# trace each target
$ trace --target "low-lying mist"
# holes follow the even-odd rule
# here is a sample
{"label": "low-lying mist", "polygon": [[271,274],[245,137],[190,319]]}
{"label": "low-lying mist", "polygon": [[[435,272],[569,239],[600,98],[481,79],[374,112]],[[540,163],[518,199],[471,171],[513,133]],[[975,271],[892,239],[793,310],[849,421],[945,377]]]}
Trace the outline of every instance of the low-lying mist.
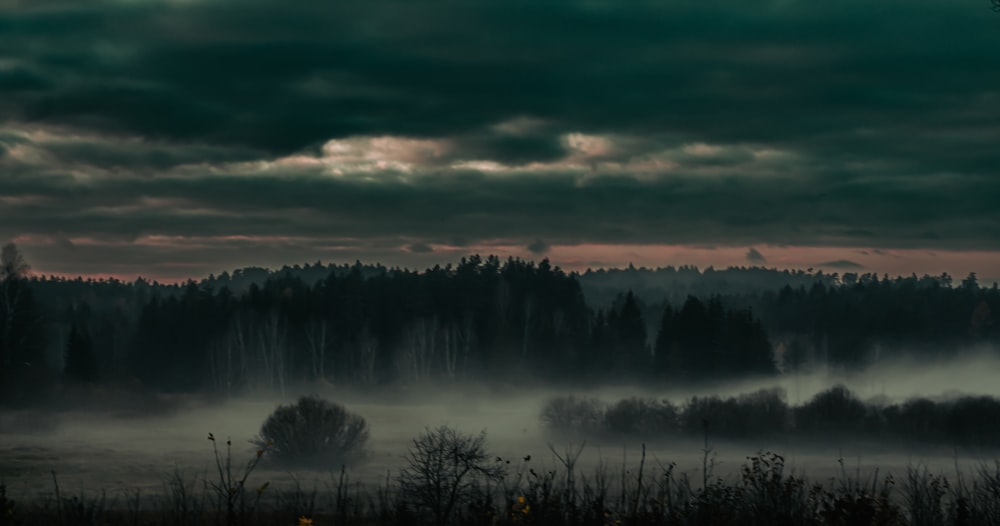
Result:
{"label": "low-lying mist", "polygon": [[636,391],[629,389],[607,390],[608,394],[619,397],[639,392],[663,396],[678,404],[690,396],[716,395],[729,396],[776,387],[784,389],[789,405],[796,405],[806,402],[819,393],[835,385],[843,385],[864,400],[876,398],[891,402],[899,402],[916,397],[936,399],[951,398],[961,395],[982,395],[1000,397],[1000,384],[997,380],[1000,369],[1000,350],[981,348],[964,352],[955,357],[945,358],[896,358],[879,362],[864,369],[852,371],[826,366],[814,366],[802,372],[787,373],[775,377],[753,378],[688,386],[683,389],[655,389]]}
{"label": "low-lying mist", "polygon": [[[64,488],[83,491],[141,489],[145,495],[164,492],[166,477],[174,472],[190,478],[212,472],[215,466],[208,434],[232,439],[233,462],[240,466],[254,455],[250,441],[259,433],[262,423],[278,405],[292,402],[299,394],[315,394],[342,404],[368,421],[371,433],[367,457],[348,471],[354,481],[375,481],[395,475],[413,438],[427,428],[446,425],[471,434],[485,431],[490,454],[522,464],[528,456],[533,467],[555,466],[555,453],[586,444],[578,467],[583,473],[600,465],[626,469],[638,461],[644,443],[649,461],[662,464],[677,463],[677,469],[698,479],[706,458],[715,475],[732,478],[747,456],[764,450],[783,454],[790,468],[818,479],[847,469],[893,471],[918,462],[940,472],[953,472],[956,464],[971,465],[992,458],[993,452],[976,447],[937,446],[915,449],[876,440],[806,439],[778,434],[749,439],[725,439],[708,432],[708,455],[703,436],[679,436],[655,439],[610,435],[599,437],[552,433],[539,418],[543,406],[554,397],[572,394],[611,403],[627,397],[648,397],[682,404],[692,396],[733,396],[766,388],[783,388],[790,406],[801,404],[834,385],[843,384],[861,398],[900,402],[915,396],[943,399],[961,394],[1000,396],[1000,357],[987,351],[946,362],[883,363],[853,374],[824,370],[766,378],[679,388],[624,385],[591,389],[492,385],[488,382],[460,387],[393,387],[363,391],[323,386],[299,386],[282,396],[261,394],[221,402],[192,397],[171,397],[169,411],[123,415],[110,410],[48,412],[8,411],[0,414],[0,477],[12,495],[39,499],[51,494],[53,470]],[[321,487],[331,482],[341,466],[316,466],[316,470],[288,472],[265,459],[252,479],[280,484],[296,480]]]}

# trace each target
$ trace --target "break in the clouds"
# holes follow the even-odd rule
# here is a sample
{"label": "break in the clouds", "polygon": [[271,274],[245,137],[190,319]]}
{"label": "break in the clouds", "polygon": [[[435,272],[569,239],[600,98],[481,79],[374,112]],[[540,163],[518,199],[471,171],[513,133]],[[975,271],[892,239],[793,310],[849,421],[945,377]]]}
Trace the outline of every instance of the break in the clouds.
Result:
{"label": "break in the clouds", "polygon": [[[916,0],[817,2],[791,0],[638,2],[568,1],[399,2],[380,0],[310,3],[215,0],[0,0],[0,215],[0,238],[17,240],[41,271],[173,275],[244,263],[272,263],[323,256],[395,259],[404,263],[489,249],[556,256],[561,246],[768,246],[769,263],[785,263],[780,247],[881,247],[906,251],[999,252],[1000,161],[1000,20],[985,1]],[[765,262],[760,252],[719,263]]]}

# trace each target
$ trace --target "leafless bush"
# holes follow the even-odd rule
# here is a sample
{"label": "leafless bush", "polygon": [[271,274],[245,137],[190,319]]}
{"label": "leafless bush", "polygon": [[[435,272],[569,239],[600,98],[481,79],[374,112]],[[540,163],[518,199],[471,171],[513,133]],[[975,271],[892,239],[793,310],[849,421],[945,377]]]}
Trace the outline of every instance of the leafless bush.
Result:
{"label": "leafless bush", "polygon": [[795,424],[797,429],[801,432],[818,434],[833,433],[843,434],[863,432],[870,426],[869,409],[855,394],[842,385],[836,385],[828,390],[818,393],[810,401],[794,410]]}
{"label": "leafless bush", "polygon": [[594,398],[579,398],[571,396],[555,397],[549,400],[543,409],[540,417],[543,423],[552,430],[562,432],[593,432],[601,430],[604,426],[604,408],[602,403]]}
{"label": "leafless bush", "polygon": [[405,458],[406,466],[400,471],[398,482],[407,506],[417,513],[415,517],[425,517],[434,524],[441,525],[448,524],[457,509],[467,506],[480,496],[482,484],[498,480],[503,474],[503,465],[495,461],[487,451],[485,432],[475,435],[467,435],[445,425],[435,429],[428,429],[415,439]]}
{"label": "leafless bush", "polygon": [[678,412],[676,407],[668,401],[661,401],[633,397],[621,400],[606,410],[605,419],[608,430],[629,435],[648,436],[655,436],[678,431]]}
{"label": "leafless bush", "polygon": [[270,457],[282,464],[303,467],[310,466],[328,468],[358,460],[363,454],[369,435],[368,425],[362,417],[347,410],[344,406],[312,396],[303,396],[293,405],[281,405],[267,418],[254,442],[258,447],[268,447]]}

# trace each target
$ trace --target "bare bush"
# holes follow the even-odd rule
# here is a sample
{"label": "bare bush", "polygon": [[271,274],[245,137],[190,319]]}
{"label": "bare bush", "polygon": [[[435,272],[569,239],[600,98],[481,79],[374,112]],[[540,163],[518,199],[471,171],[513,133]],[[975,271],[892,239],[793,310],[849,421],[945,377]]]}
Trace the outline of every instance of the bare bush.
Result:
{"label": "bare bush", "polygon": [[605,420],[608,430],[617,433],[642,436],[655,436],[678,431],[678,409],[667,400],[661,401],[632,397],[620,401],[607,409],[605,416]]}
{"label": "bare bush", "polygon": [[368,425],[362,417],[349,411],[342,405],[324,400],[315,396],[303,396],[293,405],[280,405],[267,419],[254,443],[260,447],[268,446],[271,458],[282,464],[301,467],[313,466],[324,469],[341,464],[351,463],[361,458],[369,436]]}
{"label": "bare bush", "polygon": [[953,442],[979,446],[989,446],[1000,443],[1000,401],[992,397],[986,396],[967,396],[959,398],[950,404],[946,405],[947,415],[946,428],[951,436]]}
{"label": "bare bush", "polygon": [[406,465],[400,472],[398,479],[405,503],[419,516],[426,516],[429,522],[439,525],[448,524],[455,510],[469,504],[481,494],[483,483],[498,480],[503,474],[503,465],[495,461],[487,451],[485,432],[475,435],[467,435],[445,425],[435,429],[428,429],[413,440],[413,444],[405,457]]}
{"label": "bare bush", "polygon": [[748,435],[775,434],[787,431],[789,424],[789,409],[785,399],[785,391],[779,387],[770,389],[763,389],[747,394],[741,394],[736,400],[742,416],[742,433]]}
{"label": "bare bush", "polygon": [[784,400],[784,392],[779,389],[764,389],[737,397],[721,398],[716,396],[704,397],[693,397],[687,401],[682,417],[682,425],[687,433],[696,434],[704,431],[704,424],[706,420],[714,435],[732,438],[759,435],[776,434],[786,429],[788,418],[788,408]]}
{"label": "bare bush", "polygon": [[800,432],[821,434],[822,433],[857,433],[866,429],[870,423],[868,407],[843,385],[837,385],[816,395],[807,403],[795,409],[794,414],[796,427]]}
{"label": "bare bush", "polygon": [[578,433],[583,432],[595,432],[601,430],[604,426],[604,408],[602,403],[594,398],[579,398],[571,396],[555,397],[547,402],[542,411],[540,417],[543,423],[553,431]]}

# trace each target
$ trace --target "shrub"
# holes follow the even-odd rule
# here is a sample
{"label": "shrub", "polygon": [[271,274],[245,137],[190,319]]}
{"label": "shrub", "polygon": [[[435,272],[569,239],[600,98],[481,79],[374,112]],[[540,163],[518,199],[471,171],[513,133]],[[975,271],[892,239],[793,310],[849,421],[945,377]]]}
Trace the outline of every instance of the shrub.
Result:
{"label": "shrub", "polygon": [[428,429],[413,440],[413,444],[406,456],[406,466],[401,469],[398,480],[406,504],[433,524],[444,525],[449,523],[454,513],[472,503],[480,494],[480,482],[497,481],[503,474],[503,466],[493,460],[486,448],[485,432],[475,435],[467,435],[445,425],[435,429]]}
{"label": "shrub", "polygon": [[749,457],[742,468],[741,495],[741,507],[747,510],[756,524],[789,524],[804,525],[815,524],[814,500],[807,482],[804,478],[785,473],[785,460],[781,455],[768,452]]}
{"label": "shrub", "polygon": [[265,421],[258,436],[253,442],[260,447],[269,446],[270,457],[283,464],[302,467],[311,466],[326,468],[332,465],[349,463],[361,457],[369,436],[368,424],[362,417],[346,410],[342,405],[327,401],[315,396],[303,396],[293,405],[280,405]]}
{"label": "shrub", "polygon": [[763,389],[752,393],[724,399],[716,396],[704,397],[693,397],[686,402],[681,419],[682,427],[687,433],[697,435],[703,433],[706,421],[711,435],[733,438],[774,434],[779,434],[787,429],[788,407],[784,400],[784,391],[780,389]]}
{"label": "shrub", "polygon": [[756,435],[779,434],[785,432],[788,426],[788,406],[785,400],[785,393],[783,389],[775,388],[773,389],[762,389],[752,393],[740,395],[736,400],[739,411],[741,426],[740,433],[746,435]]}
{"label": "shrub", "polygon": [[0,482],[0,525],[4,526],[9,525],[18,524],[16,517],[16,512],[15,501],[7,497],[6,492],[6,485]]}
{"label": "shrub", "polygon": [[703,434],[707,425],[712,436],[734,438],[742,435],[740,422],[741,418],[736,400],[732,398],[723,399],[717,396],[707,396],[703,397],[692,397],[686,402],[682,417],[682,426],[685,432],[696,436]]}
{"label": "shrub", "polygon": [[599,400],[592,398],[578,398],[571,395],[563,397],[557,397],[550,399],[544,407],[540,417],[543,423],[552,430],[562,432],[583,433],[592,433],[602,429],[604,420],[604,410],[603,405]]}
{"label": "shrub", "polygon": [[661,402],[653,399],[643,399],[634,397],[624,399],[607,409],[604,417],[608,431],[630,435],[651,436],[661,435],[676,431],[678,426],[677,420],[678,416],[677,408],[665,400]]}
{"label": "shrub", "polygon": [[971,445],[984,446],[997,444],[1000,439],[1000,400],[987,396],[969,396],[959,398],[946,406],[946,427],[953,441]]}
{"label": "shrub", "polygon": [[807,403],[794,410],[796,429],[806,433],[855,433],[865,430],[870,423],[868,417],[868,407],[843,385],[837,385],[830,389],[817,394]]}
{"label": "shrub", "polygon": [[947,429],[946,414],[938,404],[925,398],[916,398],[907,401],[901,405],[893,405],[886,407],[883,411],[888,429],[893,434],[907,440],[940,440]]}

